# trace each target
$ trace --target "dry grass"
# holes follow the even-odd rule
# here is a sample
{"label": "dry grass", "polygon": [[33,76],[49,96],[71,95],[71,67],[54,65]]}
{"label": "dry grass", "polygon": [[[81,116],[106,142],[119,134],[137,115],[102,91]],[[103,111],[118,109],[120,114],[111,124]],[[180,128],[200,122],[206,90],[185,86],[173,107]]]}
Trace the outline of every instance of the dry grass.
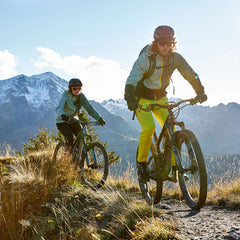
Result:
{"label": "dry grass", "polygon": [[[95,192],[90,189],[85,187],[79,178],[79,174],[68,158],[59,163],[52,162],[52,151],[32,153],[24,157],[14,159],[10,165],[8,173],[1,177],[1,191],[0,240],[25,239],[42,239],[108,239],[131,239],[137,236],[135,231],[139,231],[139,223],[143,224],[146,219],[149,223],[149,219],[162,216],[162,212],[158,209],[153,208],[140,199],[140,193],[136,184],[131,178],[132,172],[125,173],[123,178],[114,179],[114,177],[109,177],[108,181],[104,189]],[[153,235],[157,238],[160,233],[156,231]]]}
{"label": "dry grass", "polygon": [[[147,204],[143,201],[132,168],[119,177],[110,176],[103,188],[98,191],[93,191],[85,186],[80,179],[78,171],[68,158],[58,163],[52,161],[52,155],[53,151],[48,151],[36,152],[20,158],[12,158],[10,166],[0,165],[0,172],[1,176],[0,187],[1,191],[0,214],[0,240],[25,239],[43,240],[46,239],[56,240],[61,239],[65,240],[76,239],[99,239],[103,240],[116,239],[130,239],[134,240],[147,239],[178,239],[175,232],[176,226],[171,222],[170,217],[165,215],[162,211]],[[233,180],[229,183],[217,182],[209,192],[207,203],[211,204],[224,205],[239,208],[240,204],[240,184],[239,180]],[[170,184],[167,189],[165,184],[163,197],[179,199],[178,200],[182,198],[179,190],[178,184]]]}
{"label": "dry grass", "polygon": [[[231,208],[239,209],[240,207],[240,171],[238,165],[239,165],[238,158],[235,159],[229,163],[224,165],[220,163],[216,162],[216,169],[217,169],[222,173],[217,175],[212,174],[209,170],[209,176],[211,183],[210,188],[208,193],[207,204],[211,204],[215,205],[224,206]],[[225,169],[223,169],[223,166],[225,166]]]}
{"label": "dry grass", "polygon": [[[107,182],[107,186],[114,189],[122,192],[123,195],[125,193],[130,194],[132,193],[141,195],[138,185],[138,183],[136,180],[134,169],[130,167],[128,167],[126,171],[125,171],[119,176],[114,176],[110,175],[108,178]],[[111,175],[111,172],[110,173]]]}
{"label": "dry grass", "polygon": [[25,227],[29,224],[29,219],[37,213],[42,211],[42,206],[46,203],[53,193],[57,191],[59,187],[63,186],[68,183],[73,182],[73,176],[76,176],[73,169],[74,169],[67,160],[58,164],[53,165],[52,156],[52,152],[46,152],[40,152],[34,153],[25,157],[17,158],[13,160],[4,175],[2,174],[0,187],[1,191],[1,207],[0,224],[1,228],[0,232],[1,239],[27,239],[23,237],[26,235]]}
{"label": "dry grass", "polygon": [[228,183],[224,183],[220,182],[216,183],[213,188],[208,194],[208,198],[207,203],[216,205],[225,206],[232,208],[240,209],[240,179],[235,179],[237,180],[232,180],[232,181]]}
{"label": "dry grass", "polygon": [[151,218],[153,217],[146,219],[143,221],[138,222],[136,225],[136,230],[132,233],[133,237],[130,239],[135,240],[145,240],[164,239],[177,239],[175,235],[175,230],[174,232],[175,227],[172,223],[172,222],[157,218]]}

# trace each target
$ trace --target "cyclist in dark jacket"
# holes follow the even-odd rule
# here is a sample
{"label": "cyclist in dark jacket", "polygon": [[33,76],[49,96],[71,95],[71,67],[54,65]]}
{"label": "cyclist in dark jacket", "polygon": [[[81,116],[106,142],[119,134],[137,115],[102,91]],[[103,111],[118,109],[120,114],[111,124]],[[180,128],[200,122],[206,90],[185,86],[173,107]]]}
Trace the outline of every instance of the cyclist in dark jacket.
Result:
{"label": "cyclist in dark jacket", "polygon": [[90,116],[97,120],[100,125],[104,126],[105,122],[103,119],[96,111],[89,102],[83,93],[81,93],[82,83],[78,78],[74,78],[69,81],[69,89],[64,91],[62,95],[58,106],[56,110],[58,115],[56,120],[56,124],[58,129],[64,136],[68,146],[69,150],[71,150],[73,143],[73,135],[77,136],[80,131],[81,131],[81,127],[77,119],[73,117],[78,115],[82,106],[88,112]]}
{"label": "cyclist in dark jacket", "polygon": [[[171,75],[176,68],[181,74],[191,85],[195,91],[201,103],[207,100],[206,94],[198,76],[193,70],[182,56],[174,51],[175,50],[176,42],[173,28],[163,25],[156,28],[154,32],[154,40],[151,45],[149,45],[146,51],[138,57],[134,64],[126,83],[124,97],[127,102],[129,110],[136,111],[136,116],[142,128],[139,141],[137,165],[138,176],[144,181],[148,181],[148,176],[146,166],[146,162],[152,139],[155,128],[155,124],[152,113],[162,127],[168,115],[168,111],[164,109],[153,110],[152,112],[137,111],[138,104],[151,104],[153,103],[164,104],[168,102],[166,89],[170,82]],[[154,58],[156,65],[152,74],[141,81],[143,77],[149,70],[151,58]],[[172,160],[173,167],[175,164],[174,160]]]}

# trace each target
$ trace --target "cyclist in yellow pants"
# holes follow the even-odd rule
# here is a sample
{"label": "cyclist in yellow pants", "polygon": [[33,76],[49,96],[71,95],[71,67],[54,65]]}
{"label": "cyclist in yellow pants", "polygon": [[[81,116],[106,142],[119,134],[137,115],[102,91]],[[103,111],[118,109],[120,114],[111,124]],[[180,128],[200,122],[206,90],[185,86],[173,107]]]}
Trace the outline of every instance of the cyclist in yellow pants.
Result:
{"label": "cyclist in yellow pants", "polygon": [[124,98],[127,101],[128,109],[132,111],[136,111],[137,118],[142,128],[139,141],[138,157],[137,162],[137,170],[138,176],[143,181],[148,181],[149,177],[147,171],[146,162],[152,139],[155,128],[155,123],[153,117],[154,116],[162,127],[168,115],[168,111],[164,109],[153,110],[152,112],[137,111],[138,104],[149,103],[156,103],[163,104],[168,102],[166,89],[169,84],[171,76],[176,68],[181,74],[191,85],[195,91],[200,101],[203,102],[207,100],[207,97],[204,91],[204,89],[198,76],[186,61],[179,53],[175,52],[176,42],[174,30],[169,26],[162,25],[156,28],[154,32],[154,39],[152,43],[144,48],[135,62],[128,78],[126,82]]}
{"label": "cyclist in yellow pants", "polygon": [[[136,115],[139,122],[142,128],[142,130],[140,134],[139,144],[138,157],[138,162],[146,162],[152,140],[152,136],[155,130],[155,122],[153,116],[156,118],[161,127],[163,127],[163,125],[168,115],[168,110],[166,109],[156,109],[158,110],[153,110],[149,112],[143,111],[136,111]],[[159,100],[150,100],[141,98],[139,101],[139,105],[146,104],[150,104],[154,103],[163,104],[167,103],[168,99],[164,97]]]}

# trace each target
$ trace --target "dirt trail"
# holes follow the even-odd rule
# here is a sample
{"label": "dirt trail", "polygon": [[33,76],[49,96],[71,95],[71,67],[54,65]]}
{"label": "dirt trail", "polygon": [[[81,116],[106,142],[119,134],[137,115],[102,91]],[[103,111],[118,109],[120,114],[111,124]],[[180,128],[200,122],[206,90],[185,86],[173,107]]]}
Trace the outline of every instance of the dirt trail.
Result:
{"label": "dirt trail", "polygon": [[181,204],[177,201],[171,200],[165,201],[163,199],[162,203],[165,203],[171,206],[171,209],[164,210],[166,214],[170,219],[174,221],[178,227],[177,231],[178,231],[177,235],[183,238],[181,239],[188,240],[204,239],[208,240],[223,239],[227,240],[236,239],[240,240],[240,209],[235,209],[233,210],[222,207],[216,206],[206,206],[199,211],[194,211],[189,208],[185,203]]}

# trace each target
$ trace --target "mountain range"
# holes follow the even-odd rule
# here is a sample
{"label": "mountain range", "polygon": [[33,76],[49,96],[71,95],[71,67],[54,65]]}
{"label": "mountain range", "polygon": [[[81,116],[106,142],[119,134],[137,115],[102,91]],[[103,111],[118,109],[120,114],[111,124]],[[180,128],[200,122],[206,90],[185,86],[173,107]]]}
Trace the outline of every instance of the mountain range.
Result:
{"label": "mountain range", "polygon": [[[240,154],[240,105],[234,102],[231,102],[226,105],[221,103],[218,105],[213,107],[197,105],[189,106],[181,110],[178,119],[184,121],[186,128],[192,130],[198,138],[204,153],[213,154]],[[103,101],[102,104],[108,111],[116,115],[120,116],[124,119],[131,125],[138,129],[142,129],[141,128],[137,120],[132,121],[132,113],[127,109],[126,102],[122,99],[118,100],[111,100]],[[156,130],[159,134],[161,129],[156,122]],[[169,99],[169,101],[177,102],[182,99]]]}
{"label": "mountain range", "polygon": [[[38,75],[29,76],[21,75],[8,79],[0,81],[0,144],[8,143],[16,150],[22,150],[22,142],[26,143],[29,137],[33,137],[38,131],[41,126],[51,129],[55,128],[56,110],[61,95],[68,85],[67,81],[50,72],[46,72]],[[214,107],[196,105],[187,107],[182,110],[178,118],[184,120],[187,129],[191,129],[197,136],[202,147],[203,152],[207,154],[240,154],[240,124],[240,105],[236,103],[230,103],[226,105],[220,104]],[[132,122],[132,114],[127,108],[126,102],[122,99],[116,100],[109,99],[102,102],[90,101],[94,107],[106,121],[106,126],[96,128],[100,140],[107,143],[110,150],[115,151],[120,155],[124,162],[135,160],[135,154],[137,147],[140,130],[140,126],[136,119]],[[161,129],[157,127],[157,133]],[[170,99],[175,101],[178,99]]]}

